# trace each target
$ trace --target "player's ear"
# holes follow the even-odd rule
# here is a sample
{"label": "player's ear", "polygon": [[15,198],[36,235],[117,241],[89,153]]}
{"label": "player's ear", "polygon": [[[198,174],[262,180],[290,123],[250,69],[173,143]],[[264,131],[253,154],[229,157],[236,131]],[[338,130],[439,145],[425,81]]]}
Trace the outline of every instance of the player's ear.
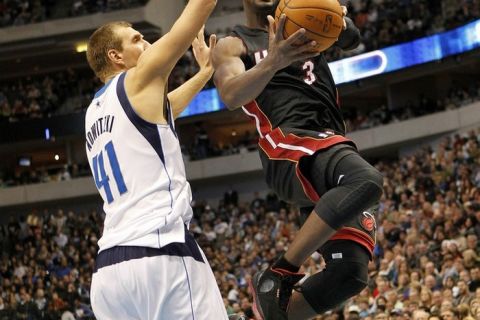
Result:
{"label": "player's ear", "polygon": [[108,59],[114,64],[124,65],[123,56],[120,52],[114,49],[111,49],[107,51],[107,53]]}

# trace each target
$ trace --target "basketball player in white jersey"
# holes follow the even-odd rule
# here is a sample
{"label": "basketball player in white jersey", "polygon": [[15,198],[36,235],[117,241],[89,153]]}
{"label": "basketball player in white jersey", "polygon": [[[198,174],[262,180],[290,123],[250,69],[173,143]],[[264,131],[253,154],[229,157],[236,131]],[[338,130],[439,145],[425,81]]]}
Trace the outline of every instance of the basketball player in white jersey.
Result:
{"label": "basketball player in white jersey", "polygon": [[[91,303],[97,319],[115,319],[198,320],[227,319],[226,311],[212,271],[204,255],[187,229],[192,215],[190,187],[185,176],[185,170],[173,120],[180,114],[213,74],[210,59],[210,50],[216,43],[214,36],[210,40],[210,48],[205,44],[202,27],[215,6],[216,0],[190,0],[183,12],[170,31],[151,45],[128,22],[113,22],[98,28],[90,38],[87,53],[88,62],[96,74],[106,85],[96,94],[86,113],[86,151],[96,185],[104,201],[105,221],[91,287]],[[200,70],[198,74],[174,91],[167,93],[167,80],[174,66],[192,43]]]}

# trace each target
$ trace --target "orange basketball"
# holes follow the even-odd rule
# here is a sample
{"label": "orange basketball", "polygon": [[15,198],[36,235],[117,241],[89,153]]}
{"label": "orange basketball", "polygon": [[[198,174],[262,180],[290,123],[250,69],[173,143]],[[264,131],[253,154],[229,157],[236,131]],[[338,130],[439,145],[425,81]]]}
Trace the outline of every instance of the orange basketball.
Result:
{"label": "orange basketball", "polygon": [[319,52],[324,51],[330,47],[337,41],[340,34],[343,29],[343,14],[341,6],[338,0],[280,0],[276,11],[275,18],[277,23],[282,13],[286,15],[284,34],[285,39],[302,27],[306,30],[305,34],[307,38],[318,43],[313,50]]}

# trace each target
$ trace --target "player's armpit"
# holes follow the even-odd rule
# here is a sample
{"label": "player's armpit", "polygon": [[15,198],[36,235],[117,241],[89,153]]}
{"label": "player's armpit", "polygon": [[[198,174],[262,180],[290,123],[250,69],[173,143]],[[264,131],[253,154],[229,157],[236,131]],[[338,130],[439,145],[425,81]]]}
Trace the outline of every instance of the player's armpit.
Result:
{"label": "player's armpit", "polygon": [[158,78],[167,79],[173,68],[189,47],[208,18],[216,5],[216,0],[190,0],[181,15],[175,23],[170,31],[150,46],[139,58],[136,68],[132,90],[141,90],[151,82]]}

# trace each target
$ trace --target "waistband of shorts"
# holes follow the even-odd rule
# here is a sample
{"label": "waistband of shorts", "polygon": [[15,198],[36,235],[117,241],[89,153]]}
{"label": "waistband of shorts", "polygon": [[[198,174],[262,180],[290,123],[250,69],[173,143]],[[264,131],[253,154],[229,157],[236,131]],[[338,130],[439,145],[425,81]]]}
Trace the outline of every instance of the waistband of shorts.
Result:
{"label": "waistband of shorts", "polygon": [[306,129],[284,126],[280,125],[282,126],[279,126],[280,130],[286,134],[290,133],[305,137],[311,137],[316,138],[321,137],[321,134],[324,134],[328,136],[338,135],[342,136],[346,136],[345,132],[343,132],[329,128],[315,128],[315,130]]}
{"label": "waistband of shorts", "polygon": [[96,273],[99,269],[130,260],[139,259],[146,257],[163,256],[161,255],[184,257],[193,257],[196,261],[204,263],[205,262],[198,246],[193,236],[190,232],[186,231],[185,234],[185,242],[183,243],[176,242],[168,244],[161,248],[144,247],[134,246],[117,246],[101,251],[97,256],[93,273]]}

